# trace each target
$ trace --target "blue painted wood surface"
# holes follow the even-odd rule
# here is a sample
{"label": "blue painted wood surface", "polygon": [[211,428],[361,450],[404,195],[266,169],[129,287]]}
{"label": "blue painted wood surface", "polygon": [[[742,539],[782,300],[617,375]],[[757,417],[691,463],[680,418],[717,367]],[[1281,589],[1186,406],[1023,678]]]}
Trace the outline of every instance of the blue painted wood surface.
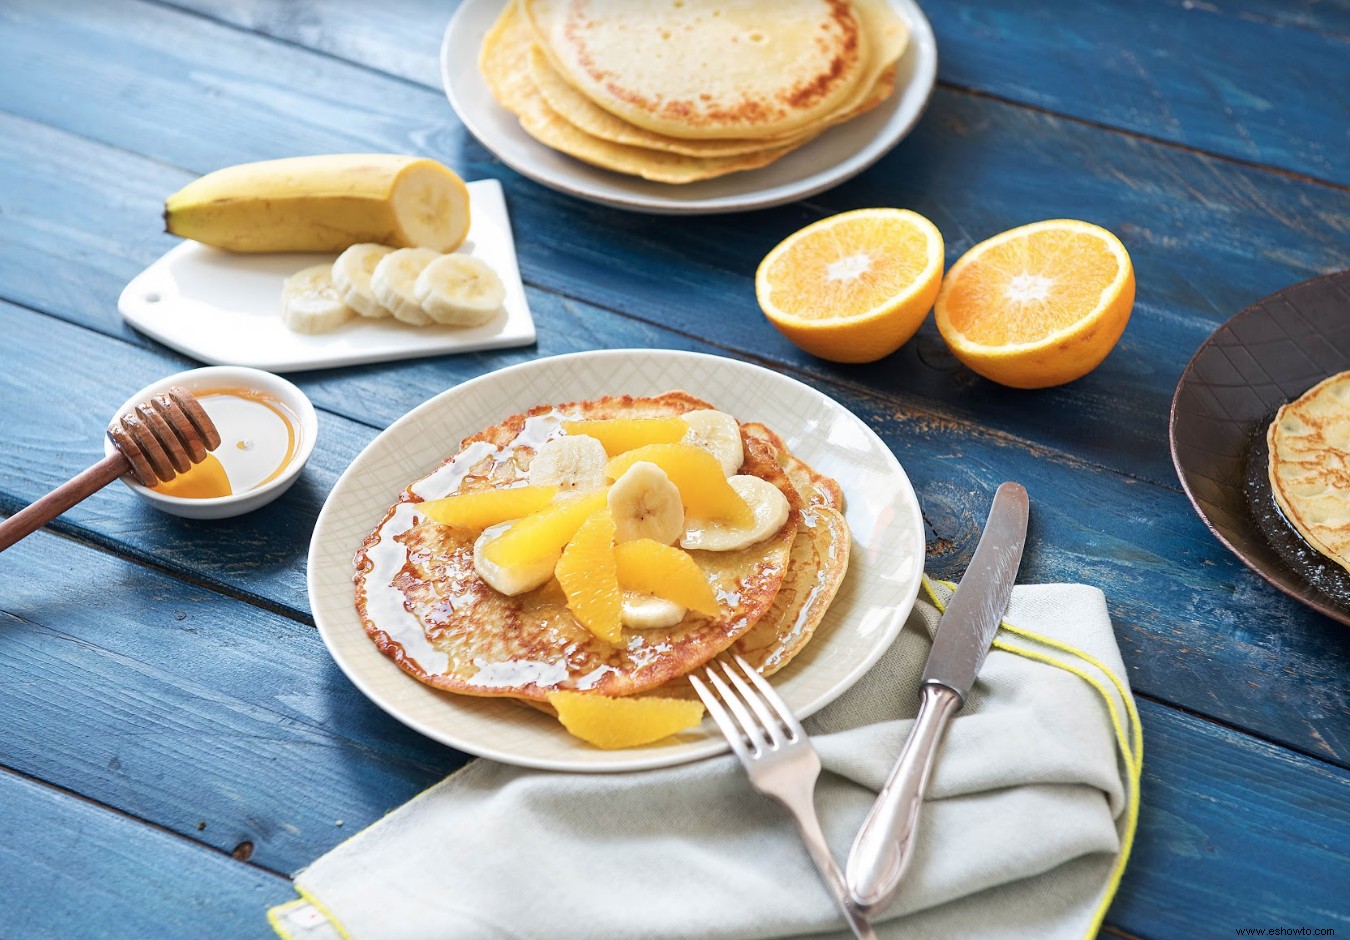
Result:
{"label": "blue painted wood surface", "polygon": [[4,872],[4,896],[0,903],[0,936],[30,940],[72,940],[76,938],[230,938],[234,940],[265,940],[276,937],[258,911],[294,897],[286,879],[163,832],[132,817],[115,813],[43,784],[0,769],[0,872]]}
{"label": "blue painted wood surface", "polygon": [[[114,309],[122,284],[175,242],[159,229],[161,199],[199,173],[229,163],[300,152],[388,150],[433,154],[471,177],[503,180],[541,340],[534,348],[296,375],[321,409],[321,445],[300,484],[269,509],[225,524],[192,523],[156,515],[115,485],[0,559],[0,882],[15,900],[0,900],[0,936],[166,935],[192,935],[179,911],[194,909],[201,936],[267,936],[261,909],[286,895],[284,876],[459,764],[461,756],[417,737],[373,708],[336,671],[309,623],[303,576],[306,535],[335,477],[379,429],[439,390],[506,364],[579,349],[649,346],[719,352],[783,369],[837,398],[882,434],[914,479],[929,526],[929,571],[955,578],[969,559],[989,489],[1006,476],[1024,480],[1038,501],[1024,578],[1087,581],[1105,588],[1147,731],[1145,802],[1136,854],[1105,932],[1147,938],[1229,935],[1239,925],[1350,927],[1343,886],[1350,883],[1350,632],[1274,592],[1223,550],[1190,510],[1173,477],[1165,440],[1166,405],[1185,360],[1219,322],[1259,296],[1350,260],[1346,96],[1327,93],[1346,74],[1350,13],[1343,3],[1131,4],[1094,0],[1055,17],[1012,3],[933,5],[944,80],[916,132],[868,173],[808,202],[752,214],[672,221],[616,212],[551,193],[505,169],[460,127],[438,86],[436,52],[449,8],[420,0],[305,2],[257,0],[48,4],[16,0],[0,7],[0,196],[0,512],[11,512],[98,457],[102,424],[130,390],[190,363],[122,325]],[[1062,215],[1090,218],[1117,230],[1135,258],[1141,293],[1125,339],[1102,367],[1081,382],[1039,394],[1004,391],[957,368],[931,327],[882,364],[836,367],[796,352],[757,313],[750,278],[761,253],[794,228],[834,211],[870,204],[905,205],[927,213],[945,232],[951,262],[974,241],[1024,220]],[[101,885],[88,905],[53,910],[48,887],[84,881]],[[136,886],[175,869],[189,874],[172,893],[148,894]]]}
{"label": "blue painted wood surface", "polygon": [[[1334,92],[1350,85],[1350,37],[1345,26],[1350,10],[1344,2],[1257,0],[1223,4],[1185,0],[1155,0],[1123,6],[1112,0],[1031,5],[1008,0],[961,0],[925,5],[940,50],[939,79],[942,83],[1243,161],[1268,165],[1343,185],[1350,184],[1350,164],[1343,129],[1350,121],[1350,97]],[[439,84],[438,44],[443,15],[414,0],[397,0],[387,5],[392,23],[371,36],[366,3],[348,0],[282,6],[263,0],[179,0],[178,6],[432,86]]]}
{"label": "blue painted wood surface", "polygon": [[[1276,289],[1344,265],[1350,236],[1350,192],[1290,179],[941,89],[916,132],[868,173],[805,204],[733,217],[681,220],[620,213],[552,193],[504,170],[459,127],[439,90],[391,80],[300,50],[277,51],[257,37],[170,11],[157,11],[134,37],[126,37],[115,3],[81,19],[76,49],[103,49],[116,61],[154,69],[133,108],[100,98],[105,78],[89,65],[64,69],[52,79],[73,105],[45,121],[127,151],[179,121],[201,95],[244,84],[287,83],[304,73],[315,108],[295,113],[280,107],[258,108],[253,95],[213,103],[212,122],[193,135],[169,135],[160,156],[198,173],[227,163],[280,155],[279,141],[301,153],[334,149],[334,121],[350,132],[347,147],[430,152],[473,176],[501,175],[507,185],[528,278],[539,286],[818,374],[935,401],[954,414],[1170,486],[1175,479],[1162,435],[1172,387],[1196,347],[1226,317]],[[957,369],[930,325],[898,354],[869,367],[830,367],[794,349],[767,324],[755,305],[751,278],[758,259],[785,233],[830,212],[872,204],[901,205],[926,213],[944,230],[950,262],[978,239],[1037,218],[1085,217],[1120,232],[1145,282],[1124,340],[1101,368],[1077,384],[1031,396],[1010,393]],[[33,2],[38,25],[25,27],[0,48],[21,69],[40,69],[72,40],[43,17],[60,22],[60,12]],[[36,120],[43,114],[43,95],[26,84],[1,89],[0,107]],[[131,212],[113,212],[146,240],[156,231],[157,198],[130,195]],[[434,50],[439,15],[427,18],[418,48]],[[194,54],[183,33],[190,23],[207,31]],[[77,199],[69,204],[71,226],[84,225],[85,206]],[[699,311],[720,310],[716,335],[709,335]],[[70,145],[55,134],[42,142],[44,154]],[[165,173],[161,193],[192,177]],[[173,243],[161,234],[141,265]],[[1076,425],[1058,419],[1065,408],[1085,419]],[[106,302],[96,316],[116,319]],[[18,299],[46,310],[41,297]],[[113,297],[126,276],[113,280]]]}

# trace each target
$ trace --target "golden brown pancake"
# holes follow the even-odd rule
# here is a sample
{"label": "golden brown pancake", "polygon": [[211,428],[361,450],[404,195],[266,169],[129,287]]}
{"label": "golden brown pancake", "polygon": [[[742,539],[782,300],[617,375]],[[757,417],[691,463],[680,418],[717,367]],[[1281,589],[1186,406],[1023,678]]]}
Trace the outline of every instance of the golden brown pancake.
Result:
{"label": "golden brown pancake", "polygon": [[1268,427],[1269,476],[1274,499],[1285,517],[1310,545],[1340,566],[1350,571],[1350,372],[1344,372],[1325,379],[1297,399],[1281,407]]}
{"label": "golden brown pancake", "polygon": [[637,126],[668,136],[693,139],[728,137],[771,137],[789,134],[818,123],[843,105],[864,80],[869,59],[868,36],[858,15],[848,0],[685,0],[679,3],[634,2],[630,0],[521,0],[541,46],[566,81],[604,109]]}
{"label": "golden brown pancake", "polygon": [[543,50],[534,44],[529,52],[530,78],[536,90],[550,110],[583,133],[613,143],[696,157],[718,157],[733,156],[804,142],[814,136],[814,130],[774,139],[732,138],[690,140],[668,136],[633,125],[600,107],[568,83],[552,66]]}
{"label": "golden brown pancake", "polygon": [[607,169],[658,182],[677,184],[691,183],[769,164],[792,150],[797,144],[778,146],[727,156],[698,156],[656,150],[606,140],[583,131],[552,109],[531,78],[530,55],[536,42],[527,22],[513,3],[507,7],[482,42],[479,67],[497,103],[517,116],[524,130],[541,143],[584,162]]}
{"label": "golden brown pancake", "polygon": [[814,139],[832,126],[867,112],[885,100],[895,88],[896,63],[908,43],[908,29],[886,0],[857,0],[851,5],[870,50],[862,75],[853,91],[822,118],[789,132],[755,137],[677,137],[637,125],[600,106],[559,72],[538,39],[520,2],[508,3],[486,36],[480,51],[480,69],[496,101],[517,116],[524,130],[544,144],[592,165],[658,182],[685,184],[764,166]]}
{"label": "golden brown pancake", "polygon": [[[848,567],[851,538],[843,513],[843,495],[836,481],[819,473],[790,452],[780,436],[760,422],[741,423],[744,440],[759,440],[772,447],[802,502],[797,533],[791,548],[789,569],[771,607],[753,628],[730,647],[764,675],[771,675],[786,666],[809,642],[843,582]],[[689,698],[695,693],[683,676],[653,691],[658,696]]]}
{"label": "golden brown pancake", "polygon": [[841,585],[848,568],[850,539],[846,521],[840,512],[823,506],[809,506],[800,510],[798,529],[791,548],[789,570],[769,610],[752,629],[733,644],[733,651],[742,656],[763,675],[770,675],[781,669],[807,645]]}
{"label": "golden brown pancake", "polygon": [[[908,27],[895,13],[887,0],[857,0],[855,6],[872,47],[866,71],[855,92],[830,115],[818,123],[786,135],[763,138],[731,138],[685,139],[654,132],[630,123],[602,108],[565,80],[550,63],[546,53],[536,43],[530,51],[529,62],[531,81],[550,109],[581,132],[614,143],[698,157],[732,156],[777,147],[805,143],[829,127],[857,116],[884,100],[893,91],[895,67],[908,42]],[[502,16],[512,15],[508,9]]]}
{"label": "golden brown pancake", "polygon": [[837,481],[818,472],[791,453],[781,436],[760,422],[742,423],[742,432],[744,436],[757,438],[764,441],[774,449],[782,466],[804,502],[809,506],[829,508],[842,513],[845,507],[843,494]]}
{"label": "golden brown pancake", "polygon": [[[718,593],[722,613],[714,619],[692,612],[673,628],[625,632],[623,644],[614,647],[596,638],[574,619],[556,582],[512,598],[498,593],[479,578],[472,563],[473,535],[423,519],[416,514],[416,484],[410,487],[356,554],[356,605],[368,635],[398,666],[429,685],[464,694],[542,700],[550,690],[573,689],[612,695],[635,694],[693,670],[746,634],[770,609],[788,571],[803,504],[769,443],[743,434],[746,458],[740,472],[761,477],[777,486],[789,500],[789,519],[772,538],[736,552],[690,552]],[[525,477],[536,446],[564,419],[671,416],[711,406],[684,392],[673,392],[651,398],[615,397],[536,408],[464,440],[459,451],[468,466],[461,468],[454,457],[443,466],[460,474],[459,492],[504,485]],[[382,592],[395,591],[402,609],[417,618],[419,635],[402,633],[382,621],[378,609],[390,610]],[[371,577],[376,549],[385,554],[396,544],[396,563],[387,583]],[[411,521],[403,532],[390,523],[396,518]],[[372,591],[382,597],[371,604]]]}

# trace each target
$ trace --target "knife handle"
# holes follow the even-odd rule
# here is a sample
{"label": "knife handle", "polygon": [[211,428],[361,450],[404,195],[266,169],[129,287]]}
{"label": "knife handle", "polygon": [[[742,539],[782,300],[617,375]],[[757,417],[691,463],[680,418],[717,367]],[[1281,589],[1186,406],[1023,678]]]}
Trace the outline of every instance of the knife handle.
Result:
{"label": "knife handle", "polygon": [[920,707],[916,721],[896,764],[853,843],[847,863],[846,878],[854,903],[868,916],[880,913],[894,899],[909,864],[920,811],[937,747],[951,717],[963,704],[962,696],[946,686],[931,682],[922,686]]}

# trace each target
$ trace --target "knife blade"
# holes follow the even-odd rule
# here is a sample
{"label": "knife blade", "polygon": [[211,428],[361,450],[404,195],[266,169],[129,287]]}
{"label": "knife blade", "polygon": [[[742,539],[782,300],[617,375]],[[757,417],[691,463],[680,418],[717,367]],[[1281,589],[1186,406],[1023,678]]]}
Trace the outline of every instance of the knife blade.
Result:
{"label": "knife blade", "polygon": [[910,861],[920,808],[938,745],[950,718],[961,708],[984,661],[1008,605],[1024,547],[1030,506],[1025,487],[1008,481],[997,488],[986,524],[972,560],[940,619],[922,678],[920,710],[908,740],[853,844],[846,868],[846,881],[855,904],[869,917],[885,909],[897,894]]}

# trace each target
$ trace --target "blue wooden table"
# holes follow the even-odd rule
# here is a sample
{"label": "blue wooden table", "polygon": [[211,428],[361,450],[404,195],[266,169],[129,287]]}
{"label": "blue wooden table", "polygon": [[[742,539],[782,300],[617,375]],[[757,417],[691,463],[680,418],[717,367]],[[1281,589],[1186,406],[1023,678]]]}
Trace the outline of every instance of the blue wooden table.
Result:
{"label": "blue wooden table", "polygon": [[[1076,0],[1045,9],[1013,0],[935,0],[927,6],[941,53],[940,83],[917,130],[864,175],[804,202],[744,215],[675,219],[623,213],[557,195],[504,168],[461,127],[439,87],[436,53],[452,5],[428,0],[5,0],[0,16],[0,512],[9,514],[99,458],[104,422],[135,388],[194,364],[125,326],[115,310],[122,285],[176,242],[160,226],[162,198],[199,174],[227,164],[301,153],[379,151],[430,154],[471,178],[503,181],[539,338],[536,347],[296,374],[320,410],[321,443],[301,482],[272,507],[226,523],[191,523],[156,514],[114,485],[0,557],[0,937],[269,937],[263,909],[292,895],[287,875],[459,766],[465,757],[412,733],[367,702],[335,668],[312,626],[303,579],[307,536],[334,478],[379,430],[436,392],[505,365],[581,349],[646,346],[706,351],[768,365],[817,387],[855,411],[890,444],[915,484],[928,522],[928,572],[957,578],[968,560],[994,484],[1021,479],[1037,499],[1023,581],[1083,581],[1105,589],[1143,718],[1146,754],[1139,839],[1104,934],[1145,938],[1224,937],[1246,927],[1350,930],[1350,630],[1274,591],[1213,539],[1180,490],[1167,450],[1167,408],[1181,370],[1202,341],[1230,315],[1276,289],[1350,265],[1350,9],[1344,0]],[[998,388],[957,366],[930,323],[898,353],[872,366],[833,366],[795,350],[758,313],[751,279],[759,258],[786,233],[830,213],[868,205],[909,206],[934,220],[947,238],[948,262],[988,235],[1038,218],[1081,217],[1116,231],[1136,262],[1139,296],[1124,339],[1099,369],[1070,386],[1030,394]]]}

